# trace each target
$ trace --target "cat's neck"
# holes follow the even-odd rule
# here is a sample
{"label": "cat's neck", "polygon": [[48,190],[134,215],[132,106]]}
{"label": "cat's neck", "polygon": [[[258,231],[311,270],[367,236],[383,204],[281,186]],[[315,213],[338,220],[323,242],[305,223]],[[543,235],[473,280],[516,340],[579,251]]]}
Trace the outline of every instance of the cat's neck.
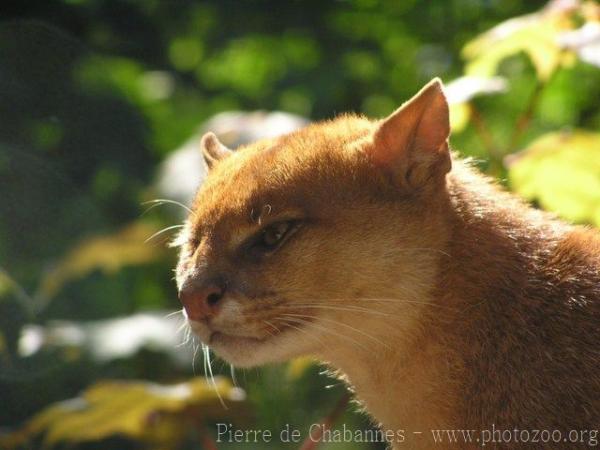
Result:
{"label": "cat's neck", "polygon": [[395,336],[388,332],[387,339],[392,348],[366,352],[356,350],[345,354],[342,352],[329,358],[329,364],[339,370],[342,379],[346,381],[366,410],[370,412],[385,432],[397,433],[401,431],[406,437],[407,441],[419,441],[420,433],[429,434],[431,429],[458,427],[452,407],[458,400],[452,386],[459,377],[461,367],[456,365],[458,360],[452,353],[451,348],[440,344],[438,340],[416,338],[426,334],[416,330],[413,339],[406,339],[404,333]]}
{"label": "cat's neck", "polygon": [[350,346],[343,350],[338,348],[325,358],[341,372],[360,400],[379,422],[384,430],[404,430],[407,441],[420,449],[421,433],[431,436],[431,429],[457,429],[464,425],[463,406],[465,367],[464,349],[468,347],[469,328],[478,327],[477,321],[493,320],[484,309],[477,309],[483,300],[494,301],[495,289],[520,280],[527,262],[522,260],[527,255],[535,255],[535,247],[555,231],[548,229],[548,221],[533,211],[507,195],[500,192],[483,177],[475,174],[459,162],[457,170],[449,180],[449,199],[445,220],[447,236],[438,256],[438,268],[430,289],[423,289],[418,295],[418,301],[426,305],[413,318],[397,317],[392,306],[381,305],[380,312],[390,314],[362,327],[379,340],[386,342],[388,346],[372,346],[372,352]]}

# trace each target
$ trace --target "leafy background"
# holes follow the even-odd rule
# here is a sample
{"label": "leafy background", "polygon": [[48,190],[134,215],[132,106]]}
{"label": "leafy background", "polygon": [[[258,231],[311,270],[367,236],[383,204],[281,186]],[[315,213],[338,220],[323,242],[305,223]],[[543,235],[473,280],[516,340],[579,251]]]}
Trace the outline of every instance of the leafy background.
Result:
{"label": "leafy background", "polygon": [[[232,110],[281,110],[316,120],[352,110],[376,117],[386,115],[436,75],[446,81],[452,106],[452,146],[523,197],[572,221],[600,226],[600,7],[596,1],[474,0],[239,1],[127,0],[4,0],[0,6],[0,405],[0,448],[74,445],[78,448],[212,448],[216,421],[229,421],[240,427],[279,430],[288,423],[306,433],[308,425],[328,415],[343,396],[344,388],[305,360],[238,374],[235,388],[226,366],[216,362],[214,372],[224,375],[213,384],[204,379],[201,358],[194,355],[193,345],[175,346],[185,338],[176,332],[178,318],[164,316],[179,307],[171,278],[176,254],[163,247],[167,234],[145,243],[154,232],[177,222],[176,205],[166,204],[147,212],[145,202],[157,197],[154,180],[160,163],[215,113]],[[369,421],[350,407],[341,420],[354,429],[370,429]],[[337,448],[384,448],[379,444],[345,443]],[[258,448],[299,448],[276,440]],[[216,391],[232,406],[222,409]],[[219,444],[221,449],[247,444]]]}

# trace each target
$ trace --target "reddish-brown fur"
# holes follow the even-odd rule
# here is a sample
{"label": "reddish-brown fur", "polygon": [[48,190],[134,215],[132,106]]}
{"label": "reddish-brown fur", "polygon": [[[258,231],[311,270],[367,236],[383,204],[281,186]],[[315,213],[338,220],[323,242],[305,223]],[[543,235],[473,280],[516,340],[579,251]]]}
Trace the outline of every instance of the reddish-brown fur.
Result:
{"label": "reddish-brown fur", "polygon": [[[181,290],[192,289],[220,280],[227,290],[210,314],[191,323],[193,328],[216,352],[234,364],[246,366],[282,360],[304,354],[313,355],[337,369],[369,412],[388,430],[406,430],[407,440],[396,448],[470,448],[468,444],[432,444],[429,429],[527,429],[594,430],[600,425],[600,239],[597,231],[564,224],[520,202],[454,157],[449,171],[447,104],[436,81],[388,119],[376,122],[357,116],[342,116],[274,140],[262,141],[228,154],[210,134],[202,141],[211,170],[197,197],[183,239],[177,279]],[[273,223],[292,218],[302,225],[275,253],[253,256],[244,250],[246,239]],[[584,443],[538,443],[524,448],[585,448]],[[522,448],[513,442],[501,448]],[[424,432],[418,439],[412,431]]]}

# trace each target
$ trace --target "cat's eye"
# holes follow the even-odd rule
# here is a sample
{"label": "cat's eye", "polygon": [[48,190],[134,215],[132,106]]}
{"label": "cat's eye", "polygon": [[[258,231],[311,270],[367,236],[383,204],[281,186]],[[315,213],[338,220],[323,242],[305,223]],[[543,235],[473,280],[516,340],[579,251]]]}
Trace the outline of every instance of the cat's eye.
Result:
{"label": "cat's eye", "polygon": [[256,237],[252,242],[250,248],[253,252],[266,253],[272,252],[282,245],[285,240],[298,228],[298,223],[295,221],[280,221],[264,228]]}

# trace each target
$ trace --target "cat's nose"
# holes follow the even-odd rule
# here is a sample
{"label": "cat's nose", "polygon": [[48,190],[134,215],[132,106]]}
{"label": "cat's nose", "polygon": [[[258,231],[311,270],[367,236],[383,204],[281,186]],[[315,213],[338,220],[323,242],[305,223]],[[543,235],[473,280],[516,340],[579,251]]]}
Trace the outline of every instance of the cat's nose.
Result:
{"label": "cat's nose", "polygon": [[189,319],[195,321],[203,321],[212,317],[218,312],[219,304],[224,294],[224,288],[216,284],[211,283],[200,287],[194,286],[183,287],[179,292],[179,298],[184,308]]}

